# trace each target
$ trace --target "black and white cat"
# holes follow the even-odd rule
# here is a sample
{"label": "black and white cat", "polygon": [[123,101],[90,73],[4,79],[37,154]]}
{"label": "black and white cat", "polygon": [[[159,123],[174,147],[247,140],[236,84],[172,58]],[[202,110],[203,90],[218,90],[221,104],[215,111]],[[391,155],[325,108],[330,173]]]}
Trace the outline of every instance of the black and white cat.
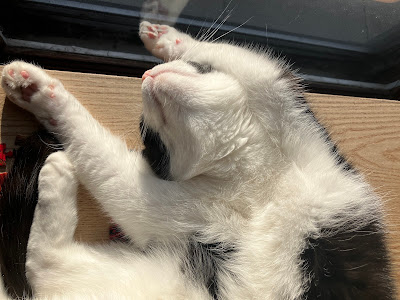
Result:
{"label": "black and white cat", "polygon": [[[32,225],[27,249],[26,276],[36,299],[394,299],[394,290],[386,247],[382,205],[370,186],[337,152],[327,133],[316,120],[303,97],[301,88],[288,68],[262,51],[228,44],[199,41],[168,26],[141,22],[140,36],[149,51],[166,61],[143,74],[143,109],[142,136],[146,148],[143,153],[130,151],[125,143],[101,126],[75,98],[56,80],[37,67],[18,61],[5,66],[2,75],[2,86],[10,100],[34,114],[49,131],[54,131],[66,150],[49,155],[39,177],[39,200]],[[76,186],[79,179],[129,237],[133,244],[113,244],[89,246],[74,242],[73,235],[77,221],[76,206]]]}

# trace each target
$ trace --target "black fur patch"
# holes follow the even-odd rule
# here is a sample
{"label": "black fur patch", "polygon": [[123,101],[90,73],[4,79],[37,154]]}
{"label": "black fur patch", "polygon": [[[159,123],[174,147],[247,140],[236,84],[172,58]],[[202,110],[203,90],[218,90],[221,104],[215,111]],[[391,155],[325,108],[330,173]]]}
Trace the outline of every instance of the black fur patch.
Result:
{"label": "black fur patch", "polygon": [[390,264],[385,243],[384,235],[381,231],[377,223],[372,223],[354,232],[342,230],[330,237],[331,229],[322,229],[322,238],[308,238],[307,243],[308,246],[300,256],[306,276],[306,278],[310,277],[309,288],[302,297],[305,299],[321,299],[325,300],[334,299],[340,300],[353,299],[373,300],[378,299],[394,299],[394,287],[390,269]]}
{"label": "black fur patch", "polygon": [[26,139],[21,143],[21,147],[16,151],[15,160],[11,169],[1,188],[0,207],[0,226],[1,230],[0,253],[0,258],[1,270],[5,286],[12,297],[30,296],[32,292],[25,275],[25,268],[27,245],[35,208],[38,200],[38,175],[48,155],[55,151],[59,144],[55,137],[43,130]]}
{"label": "black fur patch", "polygon": [[142,152],[143,156],[145,157],[152,169],[155,174],[159,177],[165,180],[171,180],[170,169],[170,156],[168,150],[157,132],[156,132],[149,127],[145,125],[143,117],[140,123],[140,131],[143,143],[145,148]]}
{"label": "black fur patch", "polygon": [[218,273],[223,267],[223,263],[229,259],[234,249],[233,247],[227,247],[219,243],[214,243],[206,244],[195,241],[192,241],[189,245],[187,255],[187,261],[184,270],[188,270],[192,278],[194,278],[196,282],[205,286],[208,290],[213,299],[218,299],[219,290],[218,283]]}
{"label": "black fur patch", "polygon": [[187,63],[196,68],[197,72],[201,74],[204,74],[212,72],[214,70],[211,65],[207,64],[201,64],[196,62],[190,61],[187,62]]}

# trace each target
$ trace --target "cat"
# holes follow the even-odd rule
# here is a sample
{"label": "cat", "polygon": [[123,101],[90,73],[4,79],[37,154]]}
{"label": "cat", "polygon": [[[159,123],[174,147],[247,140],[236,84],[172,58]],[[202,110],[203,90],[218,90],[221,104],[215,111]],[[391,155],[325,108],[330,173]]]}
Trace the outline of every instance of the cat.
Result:
{"label": "cat", "polygon": [[[36,66],[19,61],[4,66],[1,85],[11,101],[34,114],[41,123],[60,140],[65,150],[49,155],[39,175],[39,198],[30,232],[26,256],[26,276],[35,299],[394,299],[395,291],[385,239],[384,213],[380,199],[358,171],[339,154],[336,147],[309,108],[296,75],[281,61],[262,50],[223,42],[214,43],[196,39],[169,26],[152,24],[143,20],[138,33],[150,53],[166,61],[145,72],[142,78],[143,111],[141,133],[145,148],[142,152],[129,150],[126,144],[100,125],[61,83]],[[110,216],[119,224],[131,242],[89,246],[74,242],[73,235],[77,220],[76,209],[76,186],[78,181],[84,184]]]}

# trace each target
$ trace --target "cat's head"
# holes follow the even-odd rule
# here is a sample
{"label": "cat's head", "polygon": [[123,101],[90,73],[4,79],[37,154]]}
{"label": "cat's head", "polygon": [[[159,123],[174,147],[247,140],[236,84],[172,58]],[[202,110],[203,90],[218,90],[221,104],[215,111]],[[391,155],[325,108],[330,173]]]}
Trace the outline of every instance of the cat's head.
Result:
{"label": "cat's head", "polygon": [[155,171],[160,177],[176,180],[185,180],[204,173],[216,176],[223,176],[230,172],[247,157],[258,154],[249,152],[256,151],[260,141],[264,140],[260,123],[255,120],[253,112],[249,105],[249,87],[244,84],[243,80],[206,62],[175,60],[155,67],[144,74],[142,83],[143,107],[142,137],[146,146],[145,155]]}

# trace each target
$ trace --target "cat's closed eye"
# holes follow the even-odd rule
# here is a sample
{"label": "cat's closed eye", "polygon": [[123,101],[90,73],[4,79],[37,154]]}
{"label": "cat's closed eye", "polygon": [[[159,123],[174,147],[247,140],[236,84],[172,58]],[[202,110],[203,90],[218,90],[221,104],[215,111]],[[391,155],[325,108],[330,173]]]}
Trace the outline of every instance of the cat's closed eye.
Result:
{"label": "cat's closed eye", "polygon": [[212,72],[214,70],[211,65],[207,64],[201,64],[196,62],[190,61],[187,62],[187,63],[196,68],[197,72],[201,74],[204,74]]}

